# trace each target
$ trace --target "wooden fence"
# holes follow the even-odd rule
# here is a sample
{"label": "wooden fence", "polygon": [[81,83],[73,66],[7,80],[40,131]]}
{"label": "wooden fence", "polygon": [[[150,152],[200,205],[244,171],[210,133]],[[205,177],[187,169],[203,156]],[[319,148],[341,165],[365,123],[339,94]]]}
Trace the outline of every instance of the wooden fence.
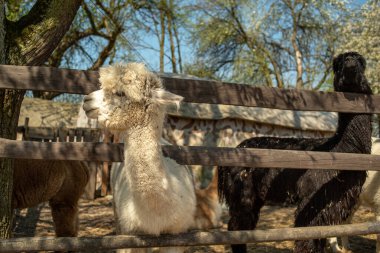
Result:
{"label": "wooden fence", "polygon": [[30,127],[28,123],[30,118],[25,118],[24,125],[17,128],[17,133],[21,135],[20,139],[26,141],[49,142],[99,142],[101,135],[101,130],[94,128],[75,128],[53,127]]}
{"label": "wooden fence", "polygon": [[[11,252],[41,250],[73,250],[106,249],[137,247],[247,243],[271,241],[320,238],[345,235],[358,235],[380,233],[380,223],[363,223],[358,224],[322,227],[295,228],[223,232],[219,231],[209,232],[195,232],[178,235],[148,236],[113,236],[93,238],[23,238],[4,240],[0,240],[0,252]],[[380,113],[380,96],[335,92],[317,92],[302,90],[287,90],[264,87],[256,87],[212,81],[185,79],[162,76],[164,85],[169,91],[184,96],[186,102],[254,106],[280,109],[322,111],[368,113]],[[252,149],[169,146],[163,146],[164,154],[174,159],[180,164],[203,165],[221,165],[228,166],[232,165],[273,168],[282,167],[294,168],[362,170],[380,170],[380,156],[373,155],[300,151]],[[0,65],[0,88],[41,90],[82,94],[87,94],[98,89],[98,73],[93,71],[83,71],[42,67],[28,67]],[[104,161],[123,161],[122,144],[102,143],[87,143],[65,142],[60,143],[48,142],[19,141],[0,139],[0,157],[69,160]]]}

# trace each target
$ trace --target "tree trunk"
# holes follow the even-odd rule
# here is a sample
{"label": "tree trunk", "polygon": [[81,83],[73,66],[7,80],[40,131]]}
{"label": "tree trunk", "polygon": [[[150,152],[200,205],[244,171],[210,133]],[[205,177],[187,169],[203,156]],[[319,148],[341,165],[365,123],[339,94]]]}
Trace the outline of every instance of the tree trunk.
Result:
{"label": "tree trunk", "polygon": [[[11,201],[12,197],[13,175],[13,160],[11,159],[4,158],[0,160],[0,229],[0,238],[7,238],[11,237],[12,225],[12,214]],[[17,126],[20,107],[24,94],[23,92],[12,90],[2,90],[0,93],[0,102],[1,106],[0,117],[0,138],[15,139],[16,135],[16,131],[15,130]]]}
{"label": "tree trunk", "polygon": [[298,45],[297,40],[297,29],[298,31],[297,25],[299,21],[299,17],[300,13],[295,13],[294,7],[290,7],[291,9],[291,13],[293,21],[293,23],[291,41],[294,52],[294,58],[295,56],[297,78],[296,83],[296,88],[298,89],[302,89],[304,85],[302,77],[303,73],[302,57],[302,53]]}
{"label": "tree trunk", "polygon": [[302,54],[300,50],[296,41],[296,32],[294,32],[294,34],[292,37],[292,42],[295,53],[296,67],[297,73],[296,88],[298,89],[302,89],[303,87],[303,81],[302,76],[303,72],[302,59]]}
{"label": "tree trunk", "polygon": [[[4,0],[0,0],[0,44],[1,64],[22,65],[42,65],[48,58],[70,26],[81,3],[81,0],[38,0],[29,13],[16,22],[6,21],[4,14],[4,9],[5,5]],[[10,238],[12,229],[12,212],[11,205],[13,178],[13,161],[10,159],[0,159],[0,238]],[[25,91],[17,90],[1,89],[0,94],[0,138],[15,139],[18,120],[20,110]]]}
{"label": "tree trunk", "polygon": [[183,69],[182,62],[181,52],[180,41],[177,27],[176,22],[175,23],[173,19],[173,30],[176,41],[177,47],[178,62],[179,70],[180,73],[183,73]]}
{"label": "tree trunk", "polygon": [[10,204],[11,202],[12,185],[13,181],[7,180],[7,178],[12,178],[13,174],[12,175],[12,171],[13,164],[11,159],[0,159],[0,172],[2,176],[0,178],[0,191],[1,189],[0,198],[0,238],[4,239],[6,238],[10,238],[12,233],[12,209]]}
{"label": "tree trunk", "polygon": [[5,27],[5,4],[4,0],[0,0],[0,64],[4,64],[5,62],[5,32],[6,34]]}
{"label": "tree trunk", "polygon": [[160,72],[164,72],[164,62],[165,38],[165,9],[166,3],[165,5],[165,0],[161,0],[159,11],[160,11],[160,25],[161,29],[160,44]]}
{"label": "tree trunk", "polygon": [[170,43],[171,57],[172,67],[172,71],[173,73],[177,73],[177,70],[176,65],[177,65],[176,61],[175,48],[173,34],[173,30],[172,26],[173,20],[173,1],[171,0],[169,2],[169,6],[167,9],[167,23],[168,23],[167,27]]}
{"label": "tree trunk", "polygon": [[[12,190],[13,179],[12,159],[0,159],[0,238],[8,238],[11,236],[12,222],[11,196]],[[4,23],[5,19],[5,11],[4,13],[5,5],[4,0],[0,0],[0,64],[5,64],[5,27]],[[0,116],[0,137],[10,137],[9,131],[4,132],[11,123],[6,113],[4,113],[6,105],[6,92],[0,92],[1,113]]]}
{"label": "tree trunk", "polygon": [[63,1],[53,0],[38,0],[29,13],[16,22],[7,22],[7,36],[6,41],[8,49],[8,63],[20,65],[41,65],[46,62],[69,28],[82,1],[80,0],[67,0]]}

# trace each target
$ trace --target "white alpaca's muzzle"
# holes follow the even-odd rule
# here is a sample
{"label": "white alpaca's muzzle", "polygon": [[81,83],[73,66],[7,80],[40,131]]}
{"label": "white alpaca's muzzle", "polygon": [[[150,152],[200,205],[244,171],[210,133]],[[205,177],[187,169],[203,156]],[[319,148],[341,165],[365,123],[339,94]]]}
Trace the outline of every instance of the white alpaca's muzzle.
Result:
{"label": "white alpaca's muzzle", "polygon": [[100,112],[99,110],[103,103],[104,95],[104,94],[103,90],[98,90],[89,94],[84,97],[83,108],[88,118],[90,118],[95,119],[99,117]]}

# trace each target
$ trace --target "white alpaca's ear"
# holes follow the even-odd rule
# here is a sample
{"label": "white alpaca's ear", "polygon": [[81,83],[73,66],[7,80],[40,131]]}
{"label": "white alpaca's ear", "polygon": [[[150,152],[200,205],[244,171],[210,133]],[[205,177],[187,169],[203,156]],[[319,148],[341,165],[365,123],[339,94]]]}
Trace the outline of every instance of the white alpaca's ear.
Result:
{"label": "white alpaca's ear", "polygon": [[180,102],[184,99],[183,97],[170,92],[165,90],[161,88],[157,88],[152,91],[152,100],[160,104],[165,105],[175,105],[178,109]]}

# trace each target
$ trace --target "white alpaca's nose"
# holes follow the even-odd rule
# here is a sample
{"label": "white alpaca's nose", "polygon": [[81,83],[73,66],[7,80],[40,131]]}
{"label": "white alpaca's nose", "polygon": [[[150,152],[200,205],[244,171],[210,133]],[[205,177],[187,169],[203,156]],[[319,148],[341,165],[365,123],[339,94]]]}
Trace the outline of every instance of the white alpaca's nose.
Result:
{"label": "white alpaca's nose", "polygon": [[84,97],[83,108],[88,118],[97,118],[99,115],[99,109],[101,106],[102,105],[104,96],[103,95],[103,90],[99,90],[89,94]]}

